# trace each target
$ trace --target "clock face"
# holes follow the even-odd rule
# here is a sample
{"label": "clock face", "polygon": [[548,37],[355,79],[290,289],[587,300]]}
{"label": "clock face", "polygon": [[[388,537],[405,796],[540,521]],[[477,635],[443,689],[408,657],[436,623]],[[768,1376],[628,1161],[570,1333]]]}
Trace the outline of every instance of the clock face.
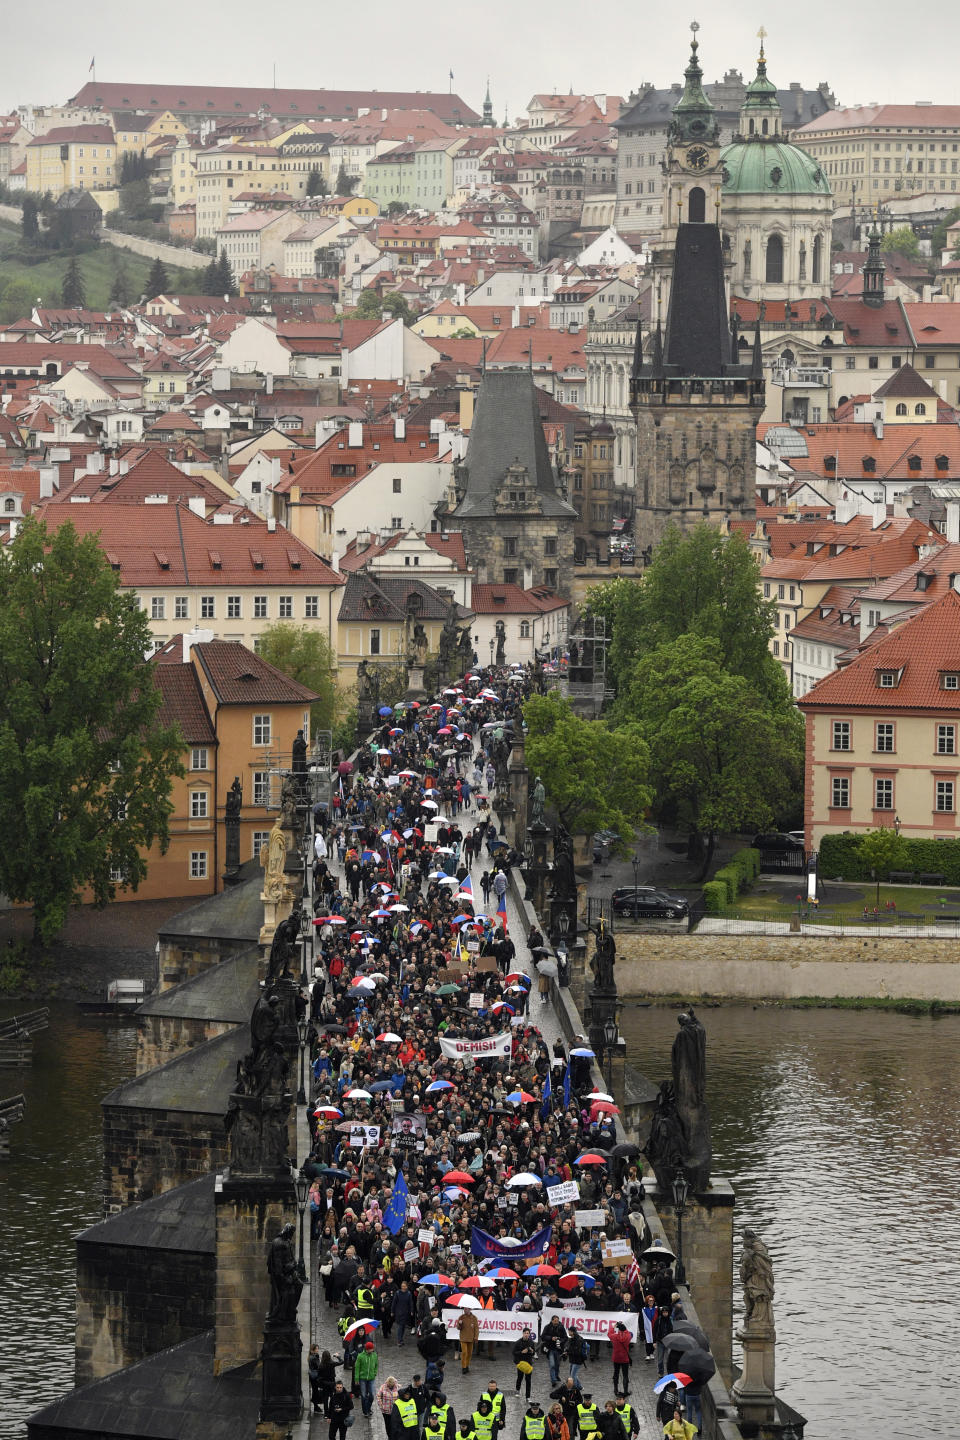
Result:
{"label": "clock face", "polygon": [[686,155],[686,161],[688,166],[695,171],[702,171],[708,165],[710,157],[707,149],[701,145],[695,145],[689,149]]}

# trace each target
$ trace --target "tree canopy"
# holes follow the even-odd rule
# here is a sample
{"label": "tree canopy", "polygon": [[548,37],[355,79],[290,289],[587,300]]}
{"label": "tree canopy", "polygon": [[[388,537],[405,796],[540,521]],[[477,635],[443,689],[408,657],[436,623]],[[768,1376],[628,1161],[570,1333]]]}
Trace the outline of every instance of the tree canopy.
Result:
{"label": "tree canopy", "polygon": [[893,825],[866,832],[859,838],[858,849],[865,865],[872,871],[878,880],[888,878],[890,871],[905,867],[907,851],[905,843]]}
{"label": "tree canopy", "polygon": [[261,632],[258,642],[258,654],[286,675],[315,691],[321,697],[311,708],[311,730],[332,730],[337,715],[338,705],[335,657],[326,635],[319,630],[284,622],[276,622]]}
{"label": "tree canopy", "polygon": [[78,260],[75,256],[70,260],[64,275],[61,291],[61,303],[64,307],[69,309],[86,307],[86,291],[84,277]]}
{"label": "tree canopy", "polygon": [[938,261],[941,252],[947,244],[947,230],[960,219],[960,206],[951,208],[933,230],[931,244],[934,260]]}
{"label": "tree canopy", "polygon": [[903,225],[888,232],[883,236],[880,249],[884,252],[897,252],[912,258],[918,258],[920,254],[919,240],[910,225]]}
{"label": "tree canopy", "polygon": [[653,796],[648,784],[649,751],[637,725],[627,724],[612,729],[604,720],[589,720],[576,715],[567,700],[555,692],[543,696],[533,695],[524,703],[524,718],[527,725],[526,758],[531,776],[540,775],[548,798],[563,825],[570,831],[592,833],[600,829],[617,830],[621,849],[632,843],[635,829],[642,821]]}
{"label": "tree canopy", "polygon": [[159,295],[167,292],[170,288],[169,274],[167,268],[158,256],[154,261],[147,279],[147,297],[151,299],[155,298]]}
{"label": "tree canopy", "polygon": [[360,176],[347,173],[345,166],[341,163],[336,178],[334,192],[336,196],[348,196],[353,194],[360,180]]}
{"label": "tree canopy", "polygon": [[328,186],[319,166],[312,166],[308,174],[306,193],[307,198],[318,196],[323,197],[328,194]]}
{"label": "tree canopy", "polygon": [[133,596],[123,593],[94,536],[79,539],[70,522],[50,534],[43,523],[30,519],[0,555],[0,811],[5,817],[5,843],[0,849],[0,887],[11,899],[33,905],[35,936],[49,942],[64,925],[68,909],[88,888],[99,905],[114,898],[119,874],[134,890],[146,872],[145,853],[155,842],[167,847],[171,776],[182,773],[182,737],[159,723],[161,696],[145,656],[152,646],[149,625]]}

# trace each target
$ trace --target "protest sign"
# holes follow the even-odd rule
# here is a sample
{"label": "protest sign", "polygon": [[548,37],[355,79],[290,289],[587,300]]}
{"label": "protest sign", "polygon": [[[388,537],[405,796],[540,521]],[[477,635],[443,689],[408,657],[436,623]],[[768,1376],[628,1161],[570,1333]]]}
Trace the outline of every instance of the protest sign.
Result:
{"label": "protest sign", "polygon": [[[479,1324],[479,1341],[505,1341],[514,1342],[522,1336],[525,1327],[530,1327],[536,1337],[538,1316],[534,1313],[518,1311],[508,1312],[489,1310],[472,1311]],[[448,1339],[459,1340],[457,1322],[464,1311],[454,1307],[446,1307],[441,1312]]]}
{"label": "protest sign", "polygon": [[600,1243],[602,1263],[604,1267],[612,1267],[628,1265],[632,1262],[633,1253],[630,1241],[623,1239],[615,1239]]}
{"label": "protest sign", "polygon": [[418,1242],[421,1244],[432,1246],[436,1238],[435,1232],[431,1229],[419,1229],[417,1236]]}
{"label": "protest sign", "polygon": [[602,1227],[606,1222],[606,1211],[602,1209],[584,1209],[575,1211],[574,1220],[578,1229],[585,1228]]}
{"label": "protest sign", "polygon": [[471,1057],[476,1059],[491,1058],[511,1058],[511,1033],[507,1031],[499,1035],[484,1037],[478,1040],[454,1039],[444,1036],[439,1041],[442,1053],[447,1057],[453,1059]]}
{"label": "protest sign", "polygon": [[376,1148],[380,1141],[380,1125],[367,1125],[360,1123],[351,1123],[350,1130],[350,1146],[362,1148]]}
{"label": "protest sign", "polygon": [[579,1184],[575,1181],[568,1181],[547,1187],[547,1199],[551,1205],[563,1204],[580,1198]]}
{"label": "protest sign", "polygon": [[468,998],[468,1006],[470,1009],[479,1010],[483,1008],[484,1002],[484,997],[482,993],[471,993]]}
{"label": "protest sign", "polygon": [[[639,1315],[629,1312],[584,1310],[577,1316],[577,1323],[583,1340],[609,1341],[611,1331],[618,1322],[622,1323],[630,1333],[633,1340],[637,1342]],[[556,1315],[563,1324],[565,1314],[564,1309],[546,1305],[541,1312],[541,1325],[544,1329]]]}

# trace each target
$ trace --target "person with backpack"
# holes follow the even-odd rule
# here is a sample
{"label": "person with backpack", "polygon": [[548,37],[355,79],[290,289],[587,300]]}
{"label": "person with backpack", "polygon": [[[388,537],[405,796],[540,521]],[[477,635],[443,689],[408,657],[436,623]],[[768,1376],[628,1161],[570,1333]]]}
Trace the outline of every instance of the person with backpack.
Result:
{"label": "person with backpack", "polygon": [[588,1348],[575,1321],[571,1321],[567,1333],[567,1358],[570,1366],[569,1375],[575,1386],[579,1387],[580,1381],[580,1371],[587,1358]]}

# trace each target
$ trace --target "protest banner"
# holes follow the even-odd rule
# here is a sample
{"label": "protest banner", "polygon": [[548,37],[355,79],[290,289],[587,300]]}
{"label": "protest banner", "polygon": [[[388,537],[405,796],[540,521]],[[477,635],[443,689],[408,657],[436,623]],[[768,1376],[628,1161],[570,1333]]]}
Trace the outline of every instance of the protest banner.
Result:
{"label": "protest banner", "polygon": [[572,1200],[580,1199],[579,1185],[577,1181],[567,1181],[548,1187],[546,1191],[548,1200],[551,1205],[557,1205],[567,1203]]}
{"label": "protest banner", "polygon": [[512,1034],[508,1031],[498,1035],[486,1037],[477,1040],[461,1039],[452,1039],[442,1035],[439,1040],[442,1053],[447,1057],[453,1059],[471,1057],[476,1059],[491,1058],[511,1058]]}
{"label": "protest banner", "polygon": [[380,1141],[380,1125],[367,1125],[360,1123],[350,1123],[350,1146],[362,1148],[376,1148]]}
{"label": "protest banner", "polygon": [[435,1232],[431,1229],[418,1229],[417,1237],[419,1244],[427,1245],[432,1247],[437,1237]]}
{"label": "protest banner", "polygon": [[484,997],[482,993],[471,993],[468,998],[468,1006],[470,1009],[479,1010],[483,1008],[484,1004]]}
{"label": "protest banner", "polygon": [[474,1225],[471,1231],[471,1253],[477,1257],[512,1262],[518,1262],[522,1260],[527,1262],[538,1261],[549,1247],[552,1229],[549,1225],[531,1235],[527,1241],[519,1245],[509,1246]]}
{"label": "protest banner", "polygon": [[415,1245],[411,1245],[406,1247],[403,1252],[403,1259],[405,1263],[410,1263],[419,1259],[419,1246]]}
{"label": "protest banner", "polygon": [[423,1143],[426,1131],[426,1117],[421,1111],[410,1114],[395,1115],[391,1122],[391,1144],[393,1148],[414,1148]]}
{"label": "protest banner", "polygon": [[[480,1341],[508,1341],[512,1343],[521,1337],[525,1328],[529,1327],[536,1338],[538,1331],[538,1317],[536,1313],[518,1311],[506,1312],[487,1310],[472,1311],[478,1321]],[[445,1307],[441,1312],[448,1339],[459,1340],[457,1322],[464,1312],[456,1307]]]}
{"label": "protest banner", "polygon": [[578,1229],[585,1228],[602,1227],[606,1222],[606,1211],[602,1209],[584,1209],[575,1211],[574,1220]]}
{"label": "protest banner", "polygon": [[633,1259],[633,1253],[630,1241],[623,1239],[616,1239],[602,1242],[600,1248],[603,1267],[613,1267],[629,1265]]}
{"label": "protest banner", "polygon": [[[582,1338],[586,1340],[607,1341],[610,1337],[610,1332],[618,1322],[622,1323],[629,1331],[635,1343],[638,1338],[639,1315],[629,1312],[607,1311],[594,1311],[585,1309],[577,1315],[577,1322]],[[566,1311],[562,1308],[545,1305],[540,1314],[541,1325],[544,1329],[556,1315],[563,1324]]]}

